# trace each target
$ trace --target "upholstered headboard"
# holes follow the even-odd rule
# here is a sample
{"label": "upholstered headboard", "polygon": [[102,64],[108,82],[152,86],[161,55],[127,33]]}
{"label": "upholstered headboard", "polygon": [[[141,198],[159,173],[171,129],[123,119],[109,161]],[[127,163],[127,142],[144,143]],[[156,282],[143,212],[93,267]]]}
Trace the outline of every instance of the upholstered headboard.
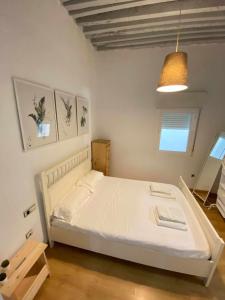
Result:
{"label": "upholstered headboard", "polygon": [[51,227],[50,219],[54,208],[59,201],[64,198],[66,194],[70,191],[77,181],[80,178],[91,170],[91,155],[90,146],[76,153],[71,155],[66,159],[45,170],[41,172],[41,187],[42,191],[46,222],[47,227],[47,231],[49,242],[51,242],[50,231],[50,225]]}

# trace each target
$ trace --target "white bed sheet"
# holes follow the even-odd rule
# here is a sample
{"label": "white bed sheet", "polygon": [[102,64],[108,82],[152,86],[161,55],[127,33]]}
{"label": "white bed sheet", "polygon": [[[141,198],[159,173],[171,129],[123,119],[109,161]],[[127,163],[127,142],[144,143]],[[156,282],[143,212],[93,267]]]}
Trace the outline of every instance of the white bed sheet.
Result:
{"label": "white bed sheet", "polygon": [[[104,177],[98,183],[94,192],[86,203],[74,214],[70,223],[68,223],[55,219],[53,220],[52,225],[66,228],[69,230],[82,231],[87,234],[98,235],[105,239],[117,240],[131,244],[137,244],[143,247],[148,247],[153,250],[160,251],[169,255],[201,259],[210,259],[210,251],[208,243],[204,234],[195,216],[181,191],[176,187],[172,185],[162,184],[170,188],[177,199],[162,198],[157,196],[152,196],[149,188],[150,182],[125,179],[110,177]],[[184,231],[158,226],[155,219],[154,212],[156,204],[162,204],[172,206],[179,206],[184,210],[188,230]]]}

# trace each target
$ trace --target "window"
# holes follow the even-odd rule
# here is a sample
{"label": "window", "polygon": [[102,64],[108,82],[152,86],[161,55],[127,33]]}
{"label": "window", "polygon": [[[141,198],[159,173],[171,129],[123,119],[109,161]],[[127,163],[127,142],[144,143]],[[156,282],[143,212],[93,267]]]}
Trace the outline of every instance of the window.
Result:
{"label": "window", "polygon": [[223,134],[218,137],[220,138],[218,138],[216,143],[211,151],[210,156],[211,157],[215,158],[219,160],[222,160],[224,158],[225,154],[225,134]]}
{"label": "window", "polygon": [[163,110],[161,113],[161,122],[160,139],[159,150],[163,151],[180,152],[192,152],[193,150],[195,138],[197,124],[199,113],[199,109],[190,109],[180,110],[174,109],[176,110]]}

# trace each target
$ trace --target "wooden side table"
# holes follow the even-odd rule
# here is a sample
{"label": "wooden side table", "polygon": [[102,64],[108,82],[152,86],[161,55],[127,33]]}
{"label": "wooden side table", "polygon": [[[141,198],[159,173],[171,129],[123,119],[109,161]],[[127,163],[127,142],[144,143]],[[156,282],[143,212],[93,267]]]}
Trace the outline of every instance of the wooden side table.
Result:
{"label": "wooden side table", "polygon": [[47,247],[47,245],[33,240],[28,240],[20,250],[11,258],[10,263],[10,267],[7,273],[8,281],[2,286],[0,286],[0,293],[5,300],[29,300],[33,299],[36,294],[45,280],[50,274],[48,263],[45,254],[45,250]]}
{"label": "wooden side table", "polygon": [[109,172],[110,156],[110,140],[98,139],[93,141],[92,142],[92,169],[103,172],[105,176],[109,176]]}

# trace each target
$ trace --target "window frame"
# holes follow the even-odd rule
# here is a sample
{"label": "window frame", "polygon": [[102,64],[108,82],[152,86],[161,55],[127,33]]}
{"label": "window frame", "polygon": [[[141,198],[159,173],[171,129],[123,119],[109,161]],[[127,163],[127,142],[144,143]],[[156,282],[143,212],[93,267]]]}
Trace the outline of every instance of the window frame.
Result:
{"label": "window frame", "polygon": [[[218,158],[214,158],[216,157],[210,155],[217,142],[221,136],[225,138],[225,131],[220,132],[218,135],[217,135],[213,144],[211,145],[208,156],[209,157],[216,159]],[[223,158],[223,159],[219,159],[217,160],[223,161],[224,158],[225,158],[225,154]]]}
{"label": "window frame", "polygon": [[[199,120],[200,114],[200,109],[198,108],[168,108],[164,109],[160,109],[159,112],[159,128],[158,133],[159,131],[158,138],[158,150],[160,153],[164,153],[182,155],[191,155],[194,151],[197,133]],[[181,151],[161,150],[160,147],[161,134],[162,124],[163,113],[165,113],[166,112],[172,112],[177,113],[175,112],[184,113],[191,113],[192,115],[190,129],[188,139],[187,149],[185,152]]]}

